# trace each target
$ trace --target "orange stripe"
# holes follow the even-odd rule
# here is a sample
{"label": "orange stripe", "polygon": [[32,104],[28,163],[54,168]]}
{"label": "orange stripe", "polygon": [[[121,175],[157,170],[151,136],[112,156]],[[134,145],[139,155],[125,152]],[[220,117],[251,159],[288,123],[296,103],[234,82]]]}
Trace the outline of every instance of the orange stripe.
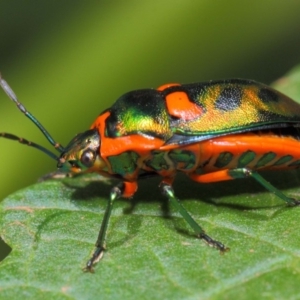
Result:
{"label": "orange stripe", "polygon": [[286,137],[282,138],[273,134],[263,134],[259,135],[250,133],[245,133],[243,134],[233,135],[217,138],[211,140],[212,146],[219,153],[226,151],[230,151],[234,155],[239,155],[246,151],[251,150],[258,154],[256,155],[264,154],[271,151],[277,154],[278,156],[289,155],[300,158],[300,142],[291,137]]}
{"label": "orange stripe", "polygon": [[182,84],[176,83],[170,83],[162,85],[156,89],[159,91],[163,91],[168,88],[171,87],[175,86],[179,86]]}
{"label": "orange stripe", "polygon": [[200,175],[193,173],[188,176],[193,180],[197,182],[203,183],[207,183],[223,181],[235,179],[228,175],[228,170],[226,169],[227,170],[216,171],[211,173]]}
{"label": "orange stripe", "polygon": [[[239,157],[247,151],[251,151],[255,152],[256,156],[251,163],[247,164],[249,168],[254,168],[257,162],[261,157],[269,152],[274,152],[277,156],[265,166],[264,166],[259,169],[269,168],[267,169],[273,169],[272,164],[283,156],[288,155],[293,156],[293,161],[300,159],[300,142],[291,137],[281,137],[271,133],[269,134],[263,133],[260,135],[252,133],[246,133],[242,134],[232,135],[217,138],[206,141],[200,143],[200,149],[199,153],[200,157],[200,165],[210,159],[210,163],[204,167],[204,172],[211,172],[218,169],[214,165],[215,161],[222,152],[230,152],[233,156],[232,162],[225,167],[232,169],[237,167]],[[279,166],[274,166],[274,169],[283,169],[287,167],[284,164]],[[292,161],[288,161],[289,165]]]}
{"label": "orange stripe", "polygon": [[155,138],[144,135],[133,134],[131,135],[120,137],[111,138],[105,136],[105,121],[109,116],[111,112],[106,112],[99,116],[92,125],[91,129],[97,128],[99,132],[101,140],[100,143],[100,156],[106,161],[108,166],[110,165],[107,159],[110,156],[115,156],[127,151],[133,151],[137,153],[142,157],[150,155],[151,150],[158,149],[163,145],[164,141],[158,138]]}

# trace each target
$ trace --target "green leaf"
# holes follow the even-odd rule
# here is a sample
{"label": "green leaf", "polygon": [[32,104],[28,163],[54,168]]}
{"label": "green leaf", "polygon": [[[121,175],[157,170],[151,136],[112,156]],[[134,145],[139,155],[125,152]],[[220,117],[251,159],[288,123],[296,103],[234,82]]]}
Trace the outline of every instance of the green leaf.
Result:
{"label": "green leaf", "polygon": [[[0,218],[1,237],[14,249],[0,265],[0,299],[14,299],[21,295],[34,299],[226,299],[237,296],[241,299],[278,298],[290,299],[298,295],[299,287],[300,250],[299,209],[287,207],[282,201],[266,191],[251,179],[203,185],[191,182],[184,177],[179,177],[174,186],[184,205],[211,236],[225,243],[231,250],[223,255],[198,240],[178,213],[168,209],[167,201],[159,194],[158,179],[141,181],[140,188],[133,201],[121,200],[116,201],[111,220],[107,240],[107,250],[102,260],[96,266],[94,275],[81,271],[92,252],[111,186],[108,181],[101,181],[93,175],[56,181],[52,180],[31,186],[8,197],[1,205]],[[299,197],[299,185],[298,174],[294,171],[280,173],[280,178],[266,173],[266,178],[292,197]]]}
{"label": "green leaf", "polygon": [[[300,255],[299,207],[289,207],[274,195],[264,190],[258,183],[251,179],[202,185],[192,182],[182,175],[174,183],[175,192],[185,207],[210,236],[222,242],[232,250],[222,255],[194,236],[192,231],[178,213],[168,206],[166,199],[159,192],[159,179],[140,181],[139,190],[132,200],[117,200],[112,215],[107,238],[107,250],[102,260],[96,265],[94,274],[84,273],[82,269],[92,253],[111,188],[115,182],[110,182],[93,175],[59,180],[51,180],[36,184],[13,194],[2,202],[0,208],[0,236],[13,250],[0,264],[0,299],[17,299],[23,297],[34,299],[234,299],[299,299]],[[300,199],[300,174],[296,171],[262,173],[265,178],[289,196]],[[300,79],[297,68],[277,82],[275,87],[284,92],[293,93],[296,99]]]}

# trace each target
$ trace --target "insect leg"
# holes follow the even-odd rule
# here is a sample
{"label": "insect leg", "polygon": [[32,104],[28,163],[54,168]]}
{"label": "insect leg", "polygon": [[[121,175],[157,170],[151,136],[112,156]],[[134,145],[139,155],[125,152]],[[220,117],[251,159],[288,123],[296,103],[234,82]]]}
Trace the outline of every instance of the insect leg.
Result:
{"label": "insect leg", "polygon": [[300,205],[300,201],[294,199],[287,196],[267,181],[259,174],[256,171],[245,168],[239,168],[235,169],[227,169],[214,172],[205,174],[190,174],[189,177],[193,180],[202,183],[208,183],[234,179],[251,177],[253,178],[268,190],[290,205],[292,206],[296,205]]}
{"label": "insect leg", "polygon": [[100,260],[103,256],[104,252],[106,248],[105,246],[105,242],[106,234],[114,202],[114,200],[120,197],[122,193],[120,188],[121,187],[117,186],[111,189],[110,196],[103,219],[101,225],[96,244],[96,248],[91,258],[87,263],[85,269],[85,271],[93,272],[93,265]]}
{"label": "insect leg", "polygon": [[286,195],[276,188],[262,177],[262,176],[255,171],[247,169],[248,168],[240,168],[238,169],[228,170],[228,175],[235,179],[238,178],[242,178],[251,177],[253,178],[268,190],[273,193],[281,199],[287,203],[292,206],[299,205],[300,205],[300,201],[286,196]]}
{"label": "insect leg", "polygon": [[208,245],[213,247],[216,248],[222,252],[229,250],[229,248],[228,248],[220,242],[213,239],[207,235],[201,227],[193,218],[183,206],[178,198],[175,197],[174,191],[171,185],[165,182],[161,182],[161,187],[163,194],[167,196],[169,200],[182,216],[189,225],[191,226],[195,233],[197,237],[204,240]]}
{"label": "insect leg", "polygon": [[101,225],[97,240],[95,244],[96,248],[90,260],[88,261],[84,270],[86,271],[93,272],[93,265],[100,260],[103,256],[104,252],[106,249],[105,242],[107,230],[114,202],[118,198],[123,197],[128,198],[132,196],[136,192],[137,188],[137,182],[122,182],[122,183],[112,188],[109,200],[107,204],[106,210]]}

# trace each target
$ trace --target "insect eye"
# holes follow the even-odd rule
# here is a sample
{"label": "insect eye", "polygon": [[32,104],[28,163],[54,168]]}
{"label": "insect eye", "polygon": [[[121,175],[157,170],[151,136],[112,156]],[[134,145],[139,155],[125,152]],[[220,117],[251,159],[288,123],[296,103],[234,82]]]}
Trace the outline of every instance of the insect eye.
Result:
{"label": "insect eye", "polygon": [[83,165],[87,167],[91,167],[93,164],[95,160],[95,154],[94,152],[90,150],[86,150],[86,152],[85,150],[81,156],[80,160]]}

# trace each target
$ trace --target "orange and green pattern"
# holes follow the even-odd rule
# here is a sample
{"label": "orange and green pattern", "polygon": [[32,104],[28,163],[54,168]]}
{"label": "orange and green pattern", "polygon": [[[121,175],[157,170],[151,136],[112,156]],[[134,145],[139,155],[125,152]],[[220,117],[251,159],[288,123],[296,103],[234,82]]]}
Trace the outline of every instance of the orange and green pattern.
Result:
{"label": "orange and green pattern", "polygon": [[198,238],[202,239],[208,244],[223,252],[229,250],[226,246],[206,234],[203,229],[185,209],[176,197],[172,187],[173,181],[178,172],[184,173],[191,179],[200,183],[207,183],[251,177],[277,196],[290,205],[300,205],[300,201],[286,196],[263,178],[257,171],[264,170],[278,170],[296,168],[300,167],[300,105],[288,97],[265,85],[249,80],[233,79],[181,85],[176,83],[163,85],[157,89],[148,89],[132,91],[119,98],[113,105],[98,116],[89,130],[79,134],[65,147],[56,142],[41,124],[18,100],[15,94],[0,74],[0,85],[21,112],[35,124],[60,154],[59,157],[42,146],[8,133],[0,133],[1,137],[15,140],[40,150],[57,161],[58,168],[67,172],[76,173],[95,172],[107,177],[119,178],[122,182],[112,188],[93,255],[86,265],[86,270],[93,271],[94,264],[102,257],[106,247],[106,234],[114,201],[120,197],[131,198],[138,188],[138,180],[152,176],[162,176],[160,189],[191,227]]}

